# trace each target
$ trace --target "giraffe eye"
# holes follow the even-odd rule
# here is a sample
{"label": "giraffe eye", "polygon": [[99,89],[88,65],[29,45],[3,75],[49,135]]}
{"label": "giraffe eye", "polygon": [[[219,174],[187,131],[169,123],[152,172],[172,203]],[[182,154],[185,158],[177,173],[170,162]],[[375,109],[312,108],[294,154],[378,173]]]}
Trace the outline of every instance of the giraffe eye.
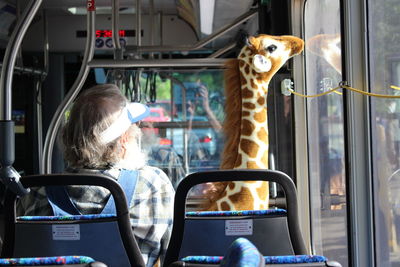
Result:
{"label": "giraffe eye", "polygon": [[266,49],[269,53],[273,53],[277,48],[277,46],[275,45],[271,45],[266,48]]}

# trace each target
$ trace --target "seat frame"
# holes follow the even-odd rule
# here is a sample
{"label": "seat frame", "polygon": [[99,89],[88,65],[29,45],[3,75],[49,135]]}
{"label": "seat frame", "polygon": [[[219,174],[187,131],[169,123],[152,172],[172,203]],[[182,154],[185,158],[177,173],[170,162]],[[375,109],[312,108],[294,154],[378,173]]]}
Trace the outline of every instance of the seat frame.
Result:
{"label": "seat frame", "polygon": [[209,171],[193,173],[189,175],[181,181],[177,188],[175,197],[174,220],[171,239],[167,251],[164,266],[169,266],[170,264],[179,260],[179,254],[182,244],[185,224],[186,212],[186,201],[188,193],[193,186],[204,183],[213,182],[246,181],[266,181],[278,183],[282,186],[286,199],[287,220],[290,239],[292,243],[294,253],[298,255],[303,254],[307,254],[307,250],[300,230],[298,215],[297,196],[296,188],[291,178],[283,172],[271,170],[260,170],[236,169],[234,170],[225,170]]}
{"label": "seat frame", "polygon": [[[112,178],[101,174],[77,174],[73,173],[69,174],[63,173],[59,174],[33,175],[22,177],[21,176],[20,181],[25,188],[48,186],[84,185],[95,186],[100,186],[109,190],[115,201],[117,222],[121,239],[131,266],[136,266],[141,267],[145,266],[144,261],[133,233],[130,221],[129,210],[125,194],[118,182]],[[15,240],[15,226],[17,222],[16,213],[16,205],[18,196],[9,190],[7,190],[5,197],[5,223],[4,242],[1,257],[13,257]]]}

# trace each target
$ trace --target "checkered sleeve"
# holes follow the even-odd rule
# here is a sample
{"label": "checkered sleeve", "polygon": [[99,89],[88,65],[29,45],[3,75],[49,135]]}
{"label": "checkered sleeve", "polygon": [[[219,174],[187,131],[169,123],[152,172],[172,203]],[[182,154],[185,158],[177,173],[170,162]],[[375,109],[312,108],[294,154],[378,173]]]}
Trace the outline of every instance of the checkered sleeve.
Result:
{"label": "checkered sleeve", "polygon": [[160,257],[162,262],[167,248],[171,233],[173,213],[173,208],[174,190],[169,179],[163,171],[157,168],[151,167],[145,167],[139,171],[139,176],[134,196],[130,205],[130,212],[132,227],[140,249],[147,266],[152,266]]}
{"label": "checkered sleeve", "polygon": [[49,216],[53,214],[52,209],[47,199],[46,193],[44,187],[35,187],[30,189],[30,193],[24,196],[18,200],[16,209],[17,213],[17,216],[30,216],[45,215],[43,216],[49,215]]}

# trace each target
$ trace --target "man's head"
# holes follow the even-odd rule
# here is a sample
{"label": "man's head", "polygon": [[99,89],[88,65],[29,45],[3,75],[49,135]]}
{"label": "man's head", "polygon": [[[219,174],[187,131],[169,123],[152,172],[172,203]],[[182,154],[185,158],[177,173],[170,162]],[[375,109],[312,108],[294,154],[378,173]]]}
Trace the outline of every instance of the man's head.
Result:
{"label": "man's head", "polygon": [[64,155],[66,160],[71,167],[86,168],[105,168],[120,162],[127,157],[127,148],[140,150],[138,145],[134,146],[131,144],[137,144],[140,139],[141,132],[135,123],[146,117],[149,112],[148,108],[144,105],[137,103],[128,103],[127,99],[122,95],[118,87],[110,84],[98,85],[82,92],[76,100],[72,108],[67,122],[62,131],[62,139],[64,147]]}

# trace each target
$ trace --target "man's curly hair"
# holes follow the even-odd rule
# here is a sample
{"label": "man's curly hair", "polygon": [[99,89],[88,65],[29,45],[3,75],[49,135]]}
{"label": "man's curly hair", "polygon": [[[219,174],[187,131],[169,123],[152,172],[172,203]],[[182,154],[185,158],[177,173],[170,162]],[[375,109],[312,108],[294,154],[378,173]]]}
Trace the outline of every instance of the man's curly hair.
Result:
{"label": "man's curly hair", "polygon": [[62,130],[62,142],[64,149],[64,157],[67,162],[69,167],[80,168],[105,168],[116,163],[121,160],[119,138],[109,143],[105,144],[101,142],[100,135],[104,130],[108,128],[119,115],[121,111],[127,104],[127,100],[121,93],[117,86],[109,84],[95,86],[82,92],[78,97],[74,103],[66,123]]}

